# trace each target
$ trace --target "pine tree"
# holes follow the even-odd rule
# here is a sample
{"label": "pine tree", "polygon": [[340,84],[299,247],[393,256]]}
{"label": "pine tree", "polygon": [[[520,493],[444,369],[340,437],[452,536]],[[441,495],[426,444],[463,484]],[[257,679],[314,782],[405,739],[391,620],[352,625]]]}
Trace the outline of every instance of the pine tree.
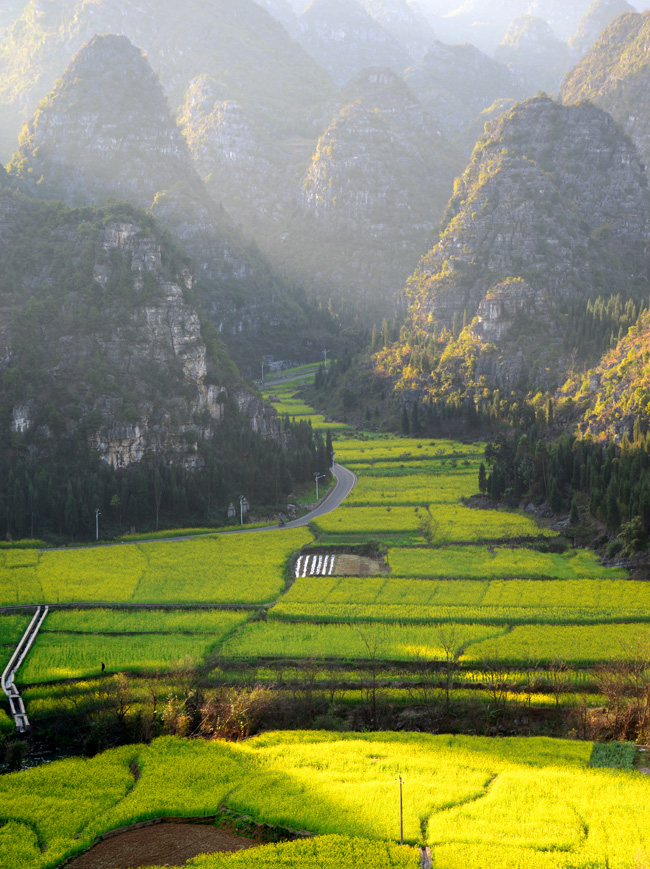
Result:
{"label": "pine tree", "polygon": [[482,461],[479,467],[478,483],[481,494],[486,494],[488,487],[485,464]]}

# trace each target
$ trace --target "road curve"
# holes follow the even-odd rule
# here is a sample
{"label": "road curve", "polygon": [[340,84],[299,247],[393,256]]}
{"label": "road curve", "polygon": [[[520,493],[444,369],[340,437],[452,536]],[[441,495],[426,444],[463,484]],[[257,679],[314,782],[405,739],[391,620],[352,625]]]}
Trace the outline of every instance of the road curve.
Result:
{"label": "road curve", "polygon": [[336,484],[319,502],[315,509],[298,519],[287,522],[283,525],[277,524],[249,529],[241,528],[230,531],[216,532],[222,534],[236,534],[262,532],[287,528],[294,528],[305,527],[315,519],[329,513],[338,508],[357,483],[357,478],[355,474],[341,465],[334,463],[331,469],[332,474],[336,480]]}
{"label": "road curve", "polygon": [[316,518],[331,512],[338,507],[349,494],[358,481],[356,475],[346,468],[334,462],[331,470],[333,475],[337,481],[335,485],[322,500],[316,508],[305,516],[301,518],[287,523],[284,527],[293,528],[302,527],[307,525]]}

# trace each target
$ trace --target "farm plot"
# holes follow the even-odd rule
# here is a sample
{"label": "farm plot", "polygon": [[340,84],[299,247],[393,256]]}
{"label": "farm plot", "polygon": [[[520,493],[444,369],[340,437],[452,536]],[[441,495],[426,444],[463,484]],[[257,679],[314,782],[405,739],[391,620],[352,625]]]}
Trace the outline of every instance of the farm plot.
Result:
{"label": "farm plot", "polygon": [[477,492],[477,475],[475,470],[465,471],[441,472],[423,474],[393,475],[369,475],[361,474],[357,484],[345,501],[349,506],[404,505],[454,504],[464,497],[469,497]]}
{"label": "farm plot", "polygon": [[314,539],[305,528],[259,534],[229,534],[183,541],[144,543],[66,551],[45,551],[41,553],[27,553],[35,559],[26,566],[0,565],[0,604],[29,603],[102,602],[258,604],[273,600],[283,590],[285,569],[291,554]]}
{"label": "farm plot", "polygon": [[[313,540],[313,536],[305,529],[287,529],[280,531],[228,535],[176,544],[140,544],[140,548],[147,559],[147,570],[133,600],[139,602],[164,603],[168,602],[199,603],[203,602],[256,604],[270,601],[279,595],[284,587],[286,566],[292,553]],[[176,551],[173,547],[181,544],[182,550]]]}
{"label": "farm plot", "polygon": [[[650,850],[650,779],[630,770],[590,768],[593,744],[573,740],[432,736],[419,734],[294,732],[271,732],[237,744],[161,738],[148,747],[134,746],[111,750],[96,758],[62,761],[0,778],[0,800],[6,825],[0,829],[0,869],[52,869],[68,856],[85,848],[98,834],[122,825],[162,815],[195,816],[214,814],[221,803],[258,821],[312,831],[316,834],[363,838],[374,843],[395,843],[399,836],[398,774],[404,778],[404,832],[408,844],[429,844],[438,869],[593,869],[596,865],[625,869]],[[368,865],[416,866],[400,859],[407,851],[355,850],[355,844],[331,840],[331,856],[372,855]],[[262,866],[292,866],[292,847],[306,860],[317,854],[319,839],[279,846],[260,858]],[[195,858],[196,869],[239,867],[240,855]],[[135,785],[129,767],[136,760],[141,776]],[[372,862],[387,853],[397,864]]]}
{"label": "farm plot", "polygon": [[[351,661],[379,660],[394,661],[435,660],[444,658],[444,631],[423,625],[361,623],[355,624],[290,623],[275,620],[268,622],[259,622],[245,625],[222,645],[221,654],[225,659],[245,659],[268,658],[282,659],[318,658]],[[482,640],[504,636],[508,630],[507,626],[481,625],[462,625],[463,640],[466,644],[477,643]]]}
{"label": "farm plot", "polygon": [[[55,613],[45,621],[46,629],[39,634],[26,661],[18,672],[17,681],[21,683],[37,683],[100,675],[102,661],[108,673],[131,671],[168,672],[200,664],[223,640],[227,635],[245,622],[248,616],[240,612],[178,613],[159,613],[145,612],[119,613],[93,610],[79,613],[73,612]],[[193,618],[195,622],[193,631],[188,624]]]}
{"label": "farm plot", "polygon": [[475,510],[460,505],[439,504],[431,506],[430,511],[416,507],[342,507],[332,513],[314,520],[314,526],[328,535],[343,534],[365,534],[382,539],[382,535],[398,533],[416,535],[426,528],[432,536],[433,543],[437,545],[446,543],[548,537],[556,535],[548,529],[540,529],[533,520],[523,514],[496,510]]}
{"label": "farm plot", "polygon": [[246,620],[246,615],[239,612],[207,610],[161,610],[155,609],[137,610],[95,609],[51,610],[41,629],[43,633],[53,632],[117,634],[164,633],[191,633],[222,634],[224,629],[229,630],[231,621],[238,624]]}
{"label": "farm plot", "polygon": [[[32,616],[22,615],[4,615],[0,616],[0,674],[3,672],[24,632],[29,624]],[[0,722],[0,730],[2,726]]]}
{"label": "farm plot", "polygon": [[[256,849],[254,863],[260,869],[303,869],[307,866],[316,866],[320,869],[356,869],[360,866],[377,867],[391,867],[395,869],[417,869],[420,865],[420,851],[412,847],[373,841],[356,837],[329,835],[306,840],[268,845]],[[211,854],[195,858],[186,864],[189,869],[249,869],[252,861],[250,855],[244,860],[237,854]]]}
{"label": "farm plot", "polygon": [[512,631],[496,640],[480,642],[468,647],[463,659],[468,662],[486,660],[517,666],[533,661],[540,664],[547,664],[559,660],[575,666],[591,666],[601,663],[633,659],[638,651],[647,653],[650,643],[650,627],[646,624],[609,624],[596,626],[584,625],[525,625],[514,627]]}
{"label": "farm plot", "polygon": [[523,547],[458,547],[450,546],[443,549],[393,548],[389,550],[388,561],[394,575],[402,577],[436,578],[441,577],[482,579],[512,578],[523,577],[534,579],[594,579],[598,578],[621,579],[626,577],[626,572],[619,568],[608,568],[601,565],[594,552],[586,550],[573,550],[565,554],[540,552]]}
{"label": "farm plot", "polygon": [[497,624],[588,624],[650,621],[650,584],[616,580],[569,580],[565,581],[503,580],[481,582],[474,580],[419,580],[372,578],[305,577],[297,579],[289,591],[269,612],[269,618],[274,619],[337,622],[358,621],[413,622],[458,622]]}
{"label": "farm plot", "polygon": [[335,446],[337,460],[343,464],[368,463],[398,461],[406,462],[411,460],[422,461],[435,459],[441,461],[483,459],[484,444],[469,445],[447,440],[437,440],[433,441],[402,438],[385,435],[351,438],[337,438]]}

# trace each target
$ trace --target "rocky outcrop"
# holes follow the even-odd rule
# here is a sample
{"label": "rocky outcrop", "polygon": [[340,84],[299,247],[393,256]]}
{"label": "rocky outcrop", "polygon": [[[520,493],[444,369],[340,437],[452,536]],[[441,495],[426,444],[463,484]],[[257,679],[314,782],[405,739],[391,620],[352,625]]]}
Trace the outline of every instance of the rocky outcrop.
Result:
{"label": "rocky outcrop", "polygon": [[[495,122],[477,146],[468,169],[457,183],[438,245],[423,258],[409,285],[412,301],[407,328],[417,341],[451,341],[448,354],[463,359],[480,357],[484,346],[498,341],[499,365],[508,367],[508,360],[518,357],[519,384],[556,386],[568,364],[561,347],[571,343],[572,322],[566,313],[580,299],[584,310],[587,300],[614,286],[643,287],[648,275],[647,247],[650,230],[650,202],[645,175],[635,149],[607,113],[591,106],[562,107],[547,98],[537,98],[513,108],[507,115]],[[483,374],[493,386],[501,380],[479,366],[477,378]],[[458,336],[462,319],[469,325]],[[465,383],[479,383],[471,376]]]}
{"label": "rocky outcrop", "polygon": [[[10,170],[35,196],[61,199],[70,204],[102,204],[108,197],[123,199],[151,211],[194,261],[202,301],[233,352],[242,360],[252,360],[253,371],[257,370],[257,353],[277,352],[277,345],[284,345],[286,332],[294,337],[282,354],[301,358],[301,327],[307,318],[282,285],[270,286],[268,263],[246,243],[225,210],[209,194],[194,165],[186,140],[173,120],[159,82],[143,54],[123,36],[95,37],[77,56],[51,94],[44,100],[21,139],[20,149],[10,164]],[[235,103],[218,103],[224,123],[217,127],[213,150],[219,149],[226,172],[235,154],[242,154],[242,127]],[[252,155],[246,157],[239,179],[243,185]]]}
{"label": "rocky outcrop", "polygon": [[[13,279],[2,286],[2,306],[13,313],[0,322],[1,403],[11,411],[5,423],[38,451],[48,451],[48,444],[63,437],[86,439],[88,446],[114,467],[125,467],[152,457],[189,466],[201,464],[200,443],[220,438],[220,427],[233,402],[243,408],[256,430],[278,437],[277,416],[244,390],[222,347],[207,347],[198,313],[190,301],[194,280],[189,265],[146,214],[120,206],[104,211],[66,209],[59,204],[37,203],[4,189],[0,189],[0,268]],[[34,252],[38,238],[38,252],[16,264],[16,252],[26,246]]]}
{"label": "rocky outcrop", "polygon": [[650,10],[642,14],[630,13],[618,17],[605,30],[582,61],[568,74],[561,91],[562,101],[568,104],[588,100],[611,113],[633,140],[646,164],[650,164],[650,65],[648,61],[648,46],[650,38]]}
{"label": "rocky outcrop", "polygon": [[510,26],[503,40],[495,53],[495,58],[504,64],[518,71],[524,79],[529,93],[541,90],[553,92],[558,89],[569,66],[569,52],[566,44],[557,38],[548,24],[540,17],[527,14],[515,20]]}
{"label": "rocky outcrop", "polygon": [[501,41],[508,27],[512,21],[529,11],[530,0],[502,0],[497,4],[489,0],[466,0],[466,2],[455,2],[453,8],[432,22],[438,36],[443,41],[451,44],[470,42],[482,51],[491,54]]}
{"label": "rocky outcrop", "polygon": [[446,45],[437,41],[430,49],[420,64],[414,65],[405,72],[405,81],[429,114],[449,138],[457,142],[465,151],[464,158],[468,157],[478,137],[483,132],[483,123],[476,124],[479,116],[499,99],[521,99],[525,94],[522,78],[472,45]]}
{"label": "rocky outcrop", "polygon": [[591,0],[572,0],[568,2],[564,0],[532,0],[527,12],[532,15],[537,16],[546,21],[558,38],[566,43],[578,28],[580,20],[588,11]]}
{"label": "rocky outcrop", "polygon": [[[442,211],[444,198],[451,185],[455,164],[444,136],[401,80],[389,69],[372,68],[356,77],[342,95],[344,103],[321,138],[302,183],[302,207],[309,220],[302,228],[309,227],[319,241],[310,245],[317,272],[332,274],[333,267],[341,272],[336,284],[355,283],[360,301],[373,309],[373,316],[393,314],[401,275],[408,272],[417,258],[417,245],[427,242]],[[290,229],[298,240],[301,227],[295,224]]]}
{"label": "rocky outcrop", "polygon": [[409,64],[410,58],[407,52],[390,33],[386,30],[357,3],[349,0],[313,0],[299,18],[296,37],[305,50],[329,73],[337,84],[343,85],[349,78],[367,67],[384,66],[401,73]]}
{"label": "rocky outcrop", "polygon": [[650,314],[646,311],[609,352],[604,355],[599,364],[582,376],[570,378],[559,391],[558,398],[569,399],[570,415],[577,419],[577,435],[597,440],[607,440],[611,437],[619,444],[625,435],[631,442],[636,433],[647,431],[650,423],[650,366],[648,360],[648,348],[650,344]]}
{"label": "rocky outcrop", "polygon": [[436,40],[435,33],[426,19],[416,7],[410,4],[405,0],[358,0],[366,10],[406,51],[411,59],[417,62],[421,61],[429,48]]}
{"label": "rocky outcrop", "polygon": [[140,0],[136,3],[116,3],[110,0],[47,0],[28,0],[24,13],[0,47],[0,102],[3,123],[0,145],[0,161],[12,155],[22,124],[31,118],[39,101],[47,94],[78,51],[97,34],[120,33],[143,51],[160,79],[174,109],[182,104],[190,81],[201,75],[211,76],[222,85],[221,99],[238,101],[261,126],[280,134],[309,129],[314,109],[331,94],[332,85],[327,76],[289,36],[282,26],[263,8],[251,0],[214,0],[193,4],[191,10],[181,9],[175,0]]}
{"label": "rocky outcrop", "polygon": [[178,120],[191,151],[195,165],[214,199],[222,202],[234,219],[243,224],[251,235],[263,235],[265,226],[274,222],[288,200],[294,198],[290,191],[291,182],[297,183],[290,171],[291,160],[268,139],[262,139],[245,110],[238,102],[220,99],[221,87],[213,80],[202,75],[192,82]]}
{"label": "rocky outcrop", "polygon": [[635,9],[625,0],[593,0],[589,8],[580,21],[577,29],[569,41],[569,46],[574,58],[580,59],[587,53],[596,42],[601,34],[612,21],[619,16],[626,13],[634,13]]}
{"label": "rocky outcrop", "polygon": [[374,317],[393,316],[404,274],[409,274],[443,212],[454,174],[460,169],[444,136],[399,76],[388,68],[372,68],[357,75],[324,110],[332,118],[319,140],[294,142],[289,149],[262,138],[240,105],[218,100],[218,86],[202,77],[193,83],[180,122],[200,172],[213,196],[222,200],[226,208],[254,236],[263,251],[277,267],[310,284],[327,300],[333,295],[351,300]]}

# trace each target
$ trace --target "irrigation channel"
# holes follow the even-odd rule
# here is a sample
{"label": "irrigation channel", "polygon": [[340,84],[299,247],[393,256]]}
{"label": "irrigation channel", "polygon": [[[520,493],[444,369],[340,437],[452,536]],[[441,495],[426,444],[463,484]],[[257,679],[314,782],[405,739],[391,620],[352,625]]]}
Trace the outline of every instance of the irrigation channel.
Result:
{"label": "irrigation channel", "polygon": [[[11,714],[18,732],[23,733],[30,728],[23,701],[13,680],[16,673],[24,661],[32,646],[49,610],[48,606],[39,606],[2,675],[1,682],[2,690],[8,698]],[[305,516],[287,523],[283,526],[273,525],[252,529],[245,529],[229,532],[220,532],[228,534],[255,533],[278,529],[282,527],[291,528],[305,527],[314,519],[329,513],[338,508],[357,482],[356,476],[346,468],[334,462],[332,469],[332,473],[336,480],[336,484],[317,504],[314,509]],[[187,537],[168,538],[168,542],[191,539]],[[86,606],[85,601],[66,606]],[[132,605],[126,603],[120,606],[128,607]],[[120,543],[114,545],[121,546],[126,544]],[[310,559],[308,555],[304,564]]]}

